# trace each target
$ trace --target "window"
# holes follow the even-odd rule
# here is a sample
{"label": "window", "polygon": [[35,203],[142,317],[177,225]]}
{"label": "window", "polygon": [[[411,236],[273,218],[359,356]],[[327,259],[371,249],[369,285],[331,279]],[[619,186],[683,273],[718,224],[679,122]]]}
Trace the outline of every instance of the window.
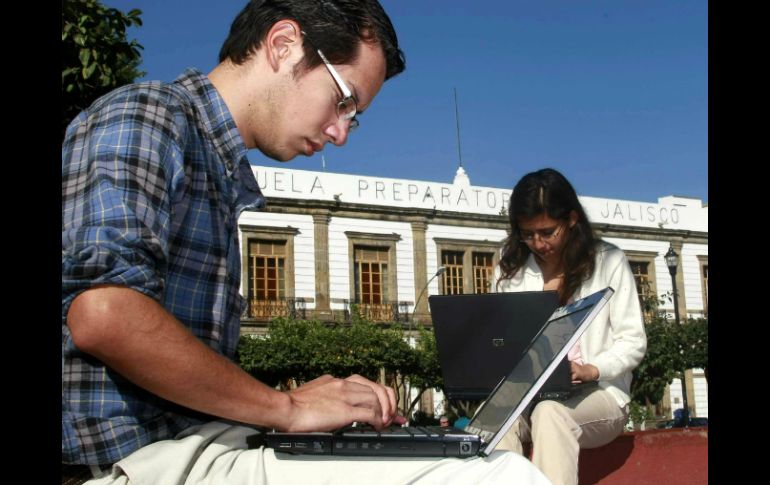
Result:
{"label": "window", "polygon": [[706,315],[708,312],[708,265],[702,266],[703,278],[704,303],[704,311]]}
{"label": "window", "polygon": [[388,301],[387,285],[388,271],[388,248],[367,247],[363,246],[361,247],[356,247],[354,256],[355,300],[358,303],[371,304],[381,304]]}
{"label": "window", "polygon": [[709,267],[708,262],[708,257],[699,255],[698,258],[701,271],[702,294],[703,308],[703,317],[706,318],[708,317],[708,271]]}
{"label": "window", "polygon": [[631,261],[630,264],[635,281],[640,302],[643,302],[650,297],[655,295],[651,295],[648,269],[649,263],[643,262]]}
{"label": "window", "polygon": [[494,272],[494,264],[493,266],[494,253],[473,252],[474,293],[489,293],[492,284],[492,280]]}
{"label": "window", "polygon": [[285,259],[286,245],[284,241],[276,243],[269,241],[251,240],[249,244],[249,289],[248,294],[250,298],[258,300],[277,300],[285,297]]}
{"label": "window", "polygon": [[658,296],[656,292],[655,280],[654,263],[657,253],[637,251],[625,251],[635,280],[637,293],[644,319],[648,321],[656,315],[658,304]]}
{"label": "window", "polygon": [[396,244],[400,239],[399,234],[377,234],[346,231],[349,247],[351,301],[357,305],[359,314],[366,319],[373,321],[396,321],[400,318],[397,297],[396,252]]}
{"label": "window", "polygon": [[299,233],[297,229],[289,227],[262,227],[241,225],[242,237],[242,292],[245,296],[247,306],[243,317],[265,321],[278,316],[288,316],[293,313],[295,301],[294,294],[294,236]]}
{"label": "window", "polygon": [[499,252],[502,242],[481,241],[434,238],[439,256],[439,265],[447,268],[442,276],[439,289],[441,294],[487,293],[494,287],[494,271],[499,259]]}
{"label": "window", "polygon": [[442,251],[441,259],[443,265],[446,269],[442,276],[443,290],[443,294],[463,294],[463,252],[453,251]]}

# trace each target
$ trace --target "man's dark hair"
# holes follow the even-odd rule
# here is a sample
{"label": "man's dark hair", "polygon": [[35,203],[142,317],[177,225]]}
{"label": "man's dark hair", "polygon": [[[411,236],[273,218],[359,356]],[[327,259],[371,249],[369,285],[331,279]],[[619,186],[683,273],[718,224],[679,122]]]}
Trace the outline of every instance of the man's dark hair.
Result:
{"label": "man's dark hair", "polygon": [[389,18],[377,0],[251,0],[236,17],[231,26],[230,32],[219,53],[220,63],[229,58],[234,64],[241,64],[259,49],[271,26],[280,20],[289,19],[296,21],[307,36],[303,43],[304,59],[301,67],[309,71],[323,62],[315,49],[320,49],[332,64],[349,64],[355,60],[358,52],[358,46],[361,41],[380,44],[386,61],[386,80],[402,72],[405,67],[404,53],[399,49],[396,33]]}

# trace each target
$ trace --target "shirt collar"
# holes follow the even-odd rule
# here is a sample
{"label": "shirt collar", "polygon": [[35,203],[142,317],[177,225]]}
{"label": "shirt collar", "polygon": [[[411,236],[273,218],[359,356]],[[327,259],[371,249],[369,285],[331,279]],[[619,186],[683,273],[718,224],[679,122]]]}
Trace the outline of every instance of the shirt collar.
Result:
{"label": "shirt collar", "polygon": [[222,97],[206,75],[194,68],[187,68],[174,82],[190,92],[194,105],[201,115],[201,120],[212,143],[224,162],[227,175],[231,177],[239,162],[246,157],[247,149],[241,137],[231,113]]}
{"label": "shirt collar", "polygon": [[230,111],[222,97],[206,75],[193,68],[188,68],[174,81],[190,92],[195,106],[202,115],[201,120],[212,143],[224,162],[226,175],[233,180],[236,200],[236,213],[240,214],[243,210],[258,210],[264,208],[266,204],[247,157],[247,149],[241,137]]}

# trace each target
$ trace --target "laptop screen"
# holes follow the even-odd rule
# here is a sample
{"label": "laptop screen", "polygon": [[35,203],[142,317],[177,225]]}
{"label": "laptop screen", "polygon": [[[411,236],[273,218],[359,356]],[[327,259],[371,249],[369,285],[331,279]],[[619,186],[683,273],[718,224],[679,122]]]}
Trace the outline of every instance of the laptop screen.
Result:
{"label": "laptop screen", "polygon": [[559,362],[573,345],[613,292],[610,287],[575,302],[557,309],[549,319],[541,331],[529,345],[523,357],[514,367],[508,376],[502,380],[479,410],[466,428],[468,432],[479,435],[486,443],[494,447],[502,436],[496,436],[502,428],[521,414]]}

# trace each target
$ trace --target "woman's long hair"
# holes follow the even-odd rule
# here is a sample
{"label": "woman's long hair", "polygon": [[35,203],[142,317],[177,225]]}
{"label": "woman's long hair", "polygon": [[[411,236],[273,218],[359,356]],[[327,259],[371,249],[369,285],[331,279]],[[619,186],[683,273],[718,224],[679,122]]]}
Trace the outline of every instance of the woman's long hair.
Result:
{"label": "woman's long hair", "polygon": [[502,280],[512,278],[524,265],[531,252],[527,244],[521,241],[521,235],[518,220],[529,219],[542,215],[568,223],[571,211],[575,211],[578,216],[576,224],[567,231],[567,238],[563,247],[562,258],[564,269],[564,280],[559,291],[559,301],[564,305],[585,280],[589,279],[594,270],[596,247],[596,239],[584,210],[573,187],[562,174],[550,167],[524,175],[513,189],[508,210],[510,227],[510,232],[504,244],[500,262],[501,276],[497,283],[499,285]]}

